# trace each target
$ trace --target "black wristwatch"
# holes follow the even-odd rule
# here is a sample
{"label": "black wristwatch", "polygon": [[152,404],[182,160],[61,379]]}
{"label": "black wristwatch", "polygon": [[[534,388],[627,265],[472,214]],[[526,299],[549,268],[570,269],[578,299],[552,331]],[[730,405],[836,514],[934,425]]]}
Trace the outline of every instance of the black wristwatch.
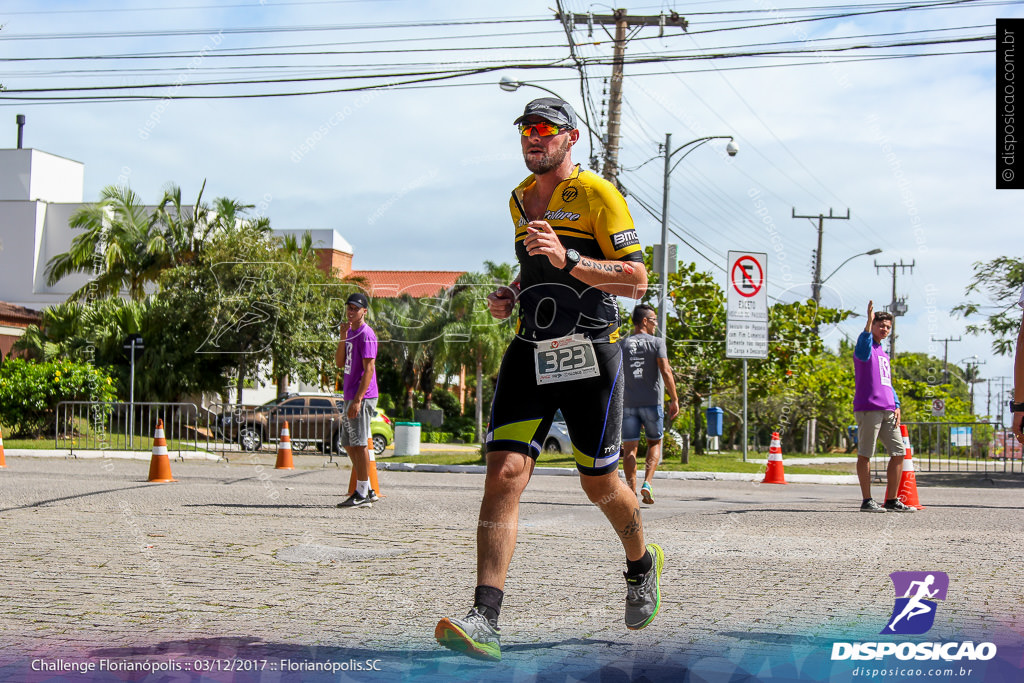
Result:
{"label": "black wristwatch", "polygon": [[1011,412],[1024,412],[1024,402],[1020,403],[1016,403],[1011,399],[1009,402]]}
{"label": "black wristwatch", "polygon": [[579,264],[581,258],[578,251],[570,248],[565,251],[565,264],[562,269],[564,272],[571,272],[574,267]]}

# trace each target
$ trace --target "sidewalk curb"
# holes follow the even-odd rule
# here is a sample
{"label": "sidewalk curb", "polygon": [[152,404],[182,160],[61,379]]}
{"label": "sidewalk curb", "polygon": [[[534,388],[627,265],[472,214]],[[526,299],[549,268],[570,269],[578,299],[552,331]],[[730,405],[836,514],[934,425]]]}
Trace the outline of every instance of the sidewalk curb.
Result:
{"label": "sidewalk curb", "polygon": [[[410,463],[390,463],[377,462],[378,468],[389,471],[475,474],[484,474],[487,468],[482,465],[445,465]],[[655,479],[740,481],[758,483],[763,477],[763,473],[675,472],[655,472]],[[857,475],[807,475],[795,474],[786,476],[788,483],[828,484],[858,484]],[[538,467],[534,470],[534,475],[555,476],[575,476],[578,471],[574,468]]]}
{"label": "sidewalk curb", "polygon": [[[72,453],[65,449],[5,449],[5,456],[51,458],[80,459],[107,459],[148,460],[152,459],[152,453],[143,451],[116,451],[112,450],[102,451],[91,450]],[[215,461],[222,459],[218,455],[204,451],[169,451],[169,455],[172,461],[186,461],[190,460]]]}

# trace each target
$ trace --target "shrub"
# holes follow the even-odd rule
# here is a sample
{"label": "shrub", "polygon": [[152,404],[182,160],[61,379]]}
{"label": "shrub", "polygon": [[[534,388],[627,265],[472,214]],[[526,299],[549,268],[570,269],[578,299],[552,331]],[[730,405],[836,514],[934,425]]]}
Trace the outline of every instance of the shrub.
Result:
{"label": "shrub", "polygon": [[432,403],[444,412],[445,416],[461,416],[461,410],[457,396],[453,392],[442,390],[437,390],[432,395]]}
{"label": "shrub", "polygon": [[39,363],[18,359],[9,359],[0,365],[0,421],[12,431],[11,436],[33,438],[53,430],[57,403],[73,400],[107,402],[115,400],[113,381],[108,373],[89,364],[64,360]]}

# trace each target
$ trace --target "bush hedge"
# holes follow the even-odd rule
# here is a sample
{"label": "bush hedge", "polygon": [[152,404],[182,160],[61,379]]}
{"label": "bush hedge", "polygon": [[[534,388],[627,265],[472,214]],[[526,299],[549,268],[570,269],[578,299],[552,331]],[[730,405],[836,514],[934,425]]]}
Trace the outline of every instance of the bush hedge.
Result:
{"label": "bush hedge", "polygon": [[87,401],[108,402],[116,399],[112,377],[107,372],[86,363],[64,360],[38,363],[19,359],[9,359],[0,364],[0,422],[11,432],[10,437],[35,438],[52,432],[55,418],[55,409],[61,401]]}

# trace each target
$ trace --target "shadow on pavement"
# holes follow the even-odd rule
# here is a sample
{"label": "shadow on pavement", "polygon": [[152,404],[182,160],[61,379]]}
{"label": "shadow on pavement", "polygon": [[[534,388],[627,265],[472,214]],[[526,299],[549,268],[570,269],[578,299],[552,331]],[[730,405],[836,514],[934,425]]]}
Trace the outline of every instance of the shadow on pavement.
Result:
{"label": "shadow on pavement", "polygon": [[151,486],[160,486],[160,484],[155,484],[148,482],[143,482],[138,485],[98,491],[94,491],[38,501],[22,505],[5,508],[0,508],[0,512],[6,512],[16,510],[28,509],[38,507],[49,504],[79,499],[87,497],[122,491],[144,488]]}
{"label": "shadow on pavement", "polygon": [[939,486],[969,488],[1024,488],[1024,474],[1017,473],[975,472],[927,472],[917,471],[915,477],[918,487]]}

